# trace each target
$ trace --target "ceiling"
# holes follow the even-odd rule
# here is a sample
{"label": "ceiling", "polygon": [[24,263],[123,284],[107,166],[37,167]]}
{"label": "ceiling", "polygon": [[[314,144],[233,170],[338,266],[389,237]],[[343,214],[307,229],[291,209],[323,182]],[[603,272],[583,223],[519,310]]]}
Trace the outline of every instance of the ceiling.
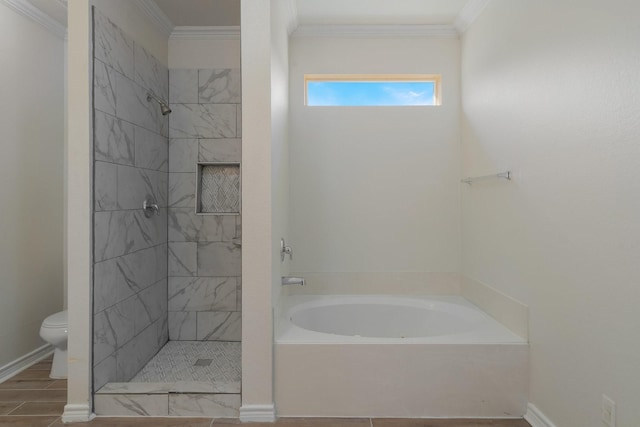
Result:
{"label": "ceiling", "polygon": [[[479,0],[290,0],[295,7],[299,25],[416,25],[425,24],[452,25],[465,6],[480,3]],[[155,6],[166,16],[173,26],[215,27],[240,25],[240,0],[137,0],[137,1]],[[67,0],[28,0],[31,4],[65,27],[67,22]]]}
{"label": "ceiling", "polygon": [[298,21],[300,25],[383,25],[452,24],[461,10],[466,4],[468,0],[320,0],[296,0],[298,15]]}
{"label": "ceiling", "polygon": [[[299,25],[383,25],[452,24],[469,0],[293,0],[296,5]],[[153,0],[175,26],[240,26],[240,0]]]}
{"label": "ceiling", "polygon": [[153,0],[175,26],[240,26],[240,0]]}

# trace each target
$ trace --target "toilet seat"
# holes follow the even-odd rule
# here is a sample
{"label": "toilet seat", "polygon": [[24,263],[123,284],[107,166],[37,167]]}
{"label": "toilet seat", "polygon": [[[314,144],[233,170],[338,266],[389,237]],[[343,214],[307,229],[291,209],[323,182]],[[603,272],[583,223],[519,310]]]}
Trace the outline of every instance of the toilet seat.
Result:
{"label": "toilet seat", "polygon": [[49,316],[44,320],[42,324],[42,328],[49,328],[53,329],[66,328],[68,325],[68,313],[66,310],[61,312],[56,313]]}

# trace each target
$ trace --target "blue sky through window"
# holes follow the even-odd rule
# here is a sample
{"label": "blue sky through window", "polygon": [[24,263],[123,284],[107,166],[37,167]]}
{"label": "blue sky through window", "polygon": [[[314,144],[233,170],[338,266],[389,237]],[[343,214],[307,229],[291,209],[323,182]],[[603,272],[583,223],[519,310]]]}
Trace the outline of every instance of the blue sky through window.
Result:
{"label": "blue sky through window", "polygon": [[404,81],[307,81],[307,106],[409,106],[436,105],[434,81],[420,81],[416,82]]}

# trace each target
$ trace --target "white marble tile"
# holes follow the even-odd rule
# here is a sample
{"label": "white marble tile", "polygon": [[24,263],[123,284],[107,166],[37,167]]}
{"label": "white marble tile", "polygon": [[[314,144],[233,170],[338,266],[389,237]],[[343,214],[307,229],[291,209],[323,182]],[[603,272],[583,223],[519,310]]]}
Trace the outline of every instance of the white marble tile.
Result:
{"label": "white marble tile", "polygon": [[94,365],[100,363],[108,357],[114,355],[117,348],[116,335],[114,330],[105,311],[99,313],[94,317],[93,334],[93,357]]}
{"label": "white marble tile", "polygon": [[236,136],[239,138],[243,137],[242,136],[242,106],[243,105],[240,104],[236,105],[236,114],[237,118],[236,123]]}
{"label": "white marble tile", "polygon": [[195,173],[198,160],[199,141],[196,139],[171,139],[169,143],[169,172],[190,172]]}
{"label": "white marble tile", "polygon": [[170,138],[234,138],[236,135],[236,106],[233,104],[172,104],[171,107],[173,111],[171,115],[170,128]]}
{"label": "white marble tile", "polygon": [[167,279],[162,279],[162,280],[138,293],[140,300],[144,306],[144,310],[147,314],[151,322],[154,322],[162,317],[167,311],[168,306],[167,295],[168,284]]}
{"label": "white marble tile", "polygon": [[198,104],[198,70],[194,69],[171,69],[169,72],[169,97],[171,103],[189,103]]}
{"label": "white marble tile", "polygon": [[153,199],[161,207],[167,207],[167,173],[165,172],[125,166],[118,166],[118,205],[120,209],[132,210],[139,209],[142,213],[142,207],[144,199]]}
{"label": "white marble tile", "polygon": [[[107,384],[103,384],[99,390],[99,394],[159,394],[178,393],[182,394],[187,393],[225,394],[240,393],[240,381],[232,384],[228,383],[221,383],[211,378],[207,378],[206,381],[201,381],[193,380],[169,382],[165,380],[157,380],[163,382],[141,382],[140,373],[129,382],[123,383],[112,382]],[[204,344],[217,344],[214,342],[201,342]],[[175,341],[173,343],[183,343],[186,341]],[[142,369],[146,370],[151,362]],[[172,369],[171,364],[165,367]],[[231,344],[240,344],[238,343],[228,343]]]}
{"label": "white marble tile", "polygon": [[240,398],[240,394],[169,394],[169,415],[174,416],[202,416],[222,418],[236,418],[239,416]]}
{"label": "white marble tile", "polygon": [[93,383],[94,391],[98,390],[108,383],[116,380],[116,362],[115,353],[95,365],[93,369]]}
{"label": "white marble tile", "polygon": [[132,80],[124,76],[118,74],[116,77],[116,115],[117,117],[154,132],[167,137],[168,121],[168,116],[163,116],[159,105],[153,100],[147,101],[148,90],[139,85]]}
{"label": "white marble tile", "polygon": [[160,319],[150,325],[134,338],[117,350],[116,354],[117,368],[117,381],[129,381],[157,352],[166,342],[166,330],[167,325],[165,319]]}
{"label": "white marble tile", "polygon": [[[135,325],[136,311],[138,308],[136,302],[138,296],[134,295],[108,308],[103,312],[107,321],[109,327],[116,340],[116,348],[120,348],[129,342],[136,334]],[[95,317],[98,318],[99,314]]]}
{"label": "white marble tile", "polygon": [[237,281],[236,298],[237,296],[236,303],[237,303],[236,307],[236,311],[242,312],[242,281],[241,277],[237,277]]}
{"label": "white marble tile", "polygon": [[165,136],[152,132],[137,126],[135,128],[135,166],[148,169],[164,171],[168,171],[168,140]]}
{"label": "white marble tile", "polygon": [[141,209],[136,211],[120,211],[98,212],[94,213],[94,257],[97,262],[117,257],[164,243],[167,237],[167,222],[166,209],[160,209],[160,215],[146,218]]}
{"label": "white marble tile", "polygon": [[237,286],[235,277],[169,277],[168,300],[168,306],[170,311],[184,311],[188,312],[197,311],[236,311],[236,294]]}
{"label": "white marble tile", "polygon": [[144,88],[152,92],[166,103],[168,103],[169,93],[169,80],[168,69],[153,56],[138,44],[135,44],[134,49],[135,73],[135,81]]}
{"label": "white marble tile", "polygon": [[242,334],[241,329],[241,313],[235,312],[197,312],[197,340],[224,341],[241,341]]}
{"label": "white marble tile", "polygon": [[127,165],[134,165],[134,125],[115,118],[99,111],[95,111],[94,130],[94,150],[95,160]]}
{"label": "white marble tile", "polygon": [[113,116],[116,114],[115,110],[116,100],[115,102],[116,90],[115,71],[102,62],[96,59],[94,62],[94,108],[104,112]]}
{"label": "white marble tile", "polygon": [[192,173],[169,173],[169,188],[168,190],[169,206],[173,208],[192,208],[195,212],[196,173],[190,172]]}
{"label": "white marble tile", "polygon": [[168,234],[170,242],[187,241],[215,242],[226,241],[231,241],[235,236],[235,217],[231,215],[196,215],[193,208],[170,208],[168,222]]}
{"label": "white marble tile", "polygon": [[201,139],[199,149],[199,162],[241,162],[241,139]]}
{"label": "white marble tile", "polygon": [[198,69],[199,93],[199,103],[220,104],[224,103],[231,104],[241,103],[241,76],[240,69]]}
{"label": "white marble tile", "polygon": [[134,41],[98,10],[94,7],[94,54],[96,58],[112,67],[120,73],[128,77],[133,79],[134,75]]}
{"label": "white marble tile", "polygon": [[94,397],[94,408],[96,415],[105,416],[168,416],[168,394],[133,394],[127,395],[105,394],[96,394]]}
{"label": "white marble tile", "polygon": [[167,254],[166,243],[157,246],[139,251],[120,257],[94,264],[94,287],[93,291],[94,303],[94,313],[97,313],[113,305],[130,297],[163,278],[166,270]]}
{"label": "white marble tile", "polygon": [[117,200],[117,165],[111,163],[95,162],[94,178],[94,207],[95,211],[105,211],[118,209]]}
{"label": "white marble tile", "polygon": [[236,240],[240,242],[241,244],[242,234],[242,217],[241,215],[237,215],[236,218]]}
{"label": "white marble tile", "polygon": [[168,244],[168,276],[197,276],[197,242],[172,242]]}
{"label": "white marble tile", "polygon": [[232,242],[198,242],[198,276],[222,277],[235,276],[241,276],[241,248]]}
{"label": "white marble tile", "polygon": [[169,339],[178,341],[191,340],[196,340],[196,312],[170,312],[168,313],[169,329]]}

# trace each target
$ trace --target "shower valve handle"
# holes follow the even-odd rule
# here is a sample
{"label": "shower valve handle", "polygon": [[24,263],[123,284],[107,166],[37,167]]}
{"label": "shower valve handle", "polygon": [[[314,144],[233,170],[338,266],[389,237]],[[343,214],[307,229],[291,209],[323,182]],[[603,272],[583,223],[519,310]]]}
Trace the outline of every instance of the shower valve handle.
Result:
{"label": "shower valve handle", "polygon": [[151,199],[145,199],[143,202],[143,209],[146,217],[149,218],[153,216],[154,211],[157,216],[159,216],[160,215],[159,208],[155,200]]}

